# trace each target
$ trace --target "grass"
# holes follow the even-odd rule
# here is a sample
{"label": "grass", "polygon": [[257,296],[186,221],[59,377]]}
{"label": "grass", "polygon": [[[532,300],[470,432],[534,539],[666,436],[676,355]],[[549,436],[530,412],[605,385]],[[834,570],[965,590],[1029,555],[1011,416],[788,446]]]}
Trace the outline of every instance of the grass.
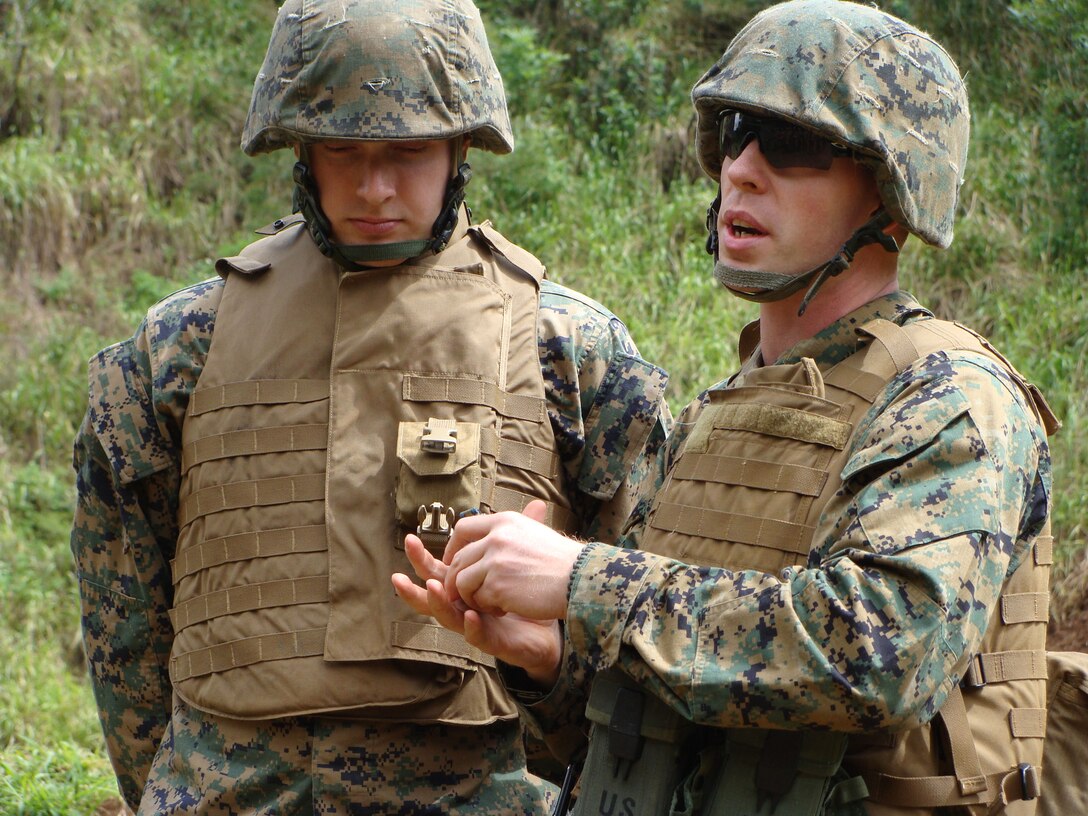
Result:
{"label": "grass", "polygon": [[[244,158],[236,146],[253,78],[276,6],[266,0],[179,4],[156,0],[117,0],[106,14],[94,0],[0,0],[0,271],[6,290],[0,309],[0,558],[0,814],[88,814],[115,792],[78,648],[78,604],[66,539],[73,500],[69,450],[85,401],[84,362],[97,348],[131,334],[146,307],[172,290],[210,274],[210,260],[244,246],[251,230],[289,209],[289,156]],[[702,217],[714,191],[692,162],[686,91],[760,2],[584,0],[568,5],[480,2],[513,108],[518,148],[511,157],[475,156],[469,204],[547,262],[552,277],[608,304],[629,324],[644,354],[669,368],[674,409],[736,367],[735,334],[757,311],[712,284]],[[886,8],[920,23],[946,44],[968,76],[973,108],[973,143],[955,244],[943,254],[909,243],[903,259],[903,284],[944,316],[954,316],[988,334],[1047,395],[1066,427],[1054,440],[1057,555],[1054,613],[1060,616],[1086,603],[1088,452],[1083,395],[1088,392],[1088,243],[1084,215],[1088,207],[1088,1],[888,0]]]}

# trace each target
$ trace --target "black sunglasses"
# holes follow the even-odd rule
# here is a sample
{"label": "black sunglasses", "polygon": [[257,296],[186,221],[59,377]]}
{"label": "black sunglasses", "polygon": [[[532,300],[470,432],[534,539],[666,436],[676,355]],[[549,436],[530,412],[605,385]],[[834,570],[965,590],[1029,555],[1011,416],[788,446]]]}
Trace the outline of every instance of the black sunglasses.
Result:
{"label": "black sunglasses", "polygon": [[826,139],[811,131],[779,119],[757,117],[734,109],[727,109],[722,112],[719,127],[719,148],[721,155],[736,161],[750,140],[756,139],[760,150],[771,166],[779,169],[799,167],[823,170],[831,169],[833,158],[851,155],[851,151]]}

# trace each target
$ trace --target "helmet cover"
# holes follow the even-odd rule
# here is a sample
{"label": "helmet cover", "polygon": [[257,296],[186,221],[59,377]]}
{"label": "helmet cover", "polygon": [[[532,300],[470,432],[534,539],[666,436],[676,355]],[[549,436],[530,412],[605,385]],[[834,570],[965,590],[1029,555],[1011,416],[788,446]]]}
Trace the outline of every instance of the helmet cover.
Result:
{"label": "helmet cover", "polygon": [[473,146],[499,153],[512,152],[513,138],[502,81],[491,53],[478,8],[469,0],[287,0],[279,10],[262,67],[255,81],[241,146],[249,156],[298,143],[335,139],[378,140],[472,138]]}
{"label": "helmet cover", "polygon": [[946,248],[952,242],[955,211],[966,164],[970,124],[966,87],[953,60],[932,38],[905,22],[878,9],[840,0],[792,0],[761,11],[737,34],[721,58],[698,80],[691,93],[698,117],[697,151],[701,166],[713,179],[720,176],[722,160],[718,142],[718,123],[722,109],[735,108],[794,122],[856,151],[860,159],[873,167],[882,203],[894,219],[928,243]]}

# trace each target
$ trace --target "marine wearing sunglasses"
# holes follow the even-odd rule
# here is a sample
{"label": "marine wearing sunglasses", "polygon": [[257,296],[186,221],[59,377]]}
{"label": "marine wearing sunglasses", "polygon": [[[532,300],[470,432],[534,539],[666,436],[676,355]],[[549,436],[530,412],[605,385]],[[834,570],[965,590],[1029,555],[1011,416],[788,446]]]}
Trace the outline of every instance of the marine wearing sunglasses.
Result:
{"label": "marine wearing sunglasses", "polygon": [[771,166],[780,169],[799,167],[821,170],[831,169],[833,158],[851,156],[853,151],[834,143],[807,129],[777,118],[762,118],[734,109],[727,109],[722,112],[719,124],[719,149],[722,156],[736,161],[750,141],[755,138],[761,152]]}

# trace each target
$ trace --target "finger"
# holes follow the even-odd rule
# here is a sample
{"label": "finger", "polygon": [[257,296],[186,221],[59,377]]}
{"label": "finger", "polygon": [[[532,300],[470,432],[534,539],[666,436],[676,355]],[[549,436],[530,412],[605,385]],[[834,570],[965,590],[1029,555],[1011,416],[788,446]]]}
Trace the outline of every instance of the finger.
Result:
{"label": "finger", "polygon": [[450,602],[441,582],[431,579],[426,583],[427,611],[441,626],[462,634],[464,630],[464,612],[462,608]]}
{"label": "finger", "polygon": [[533,520],[542,523],[546,523],[547,513],[547,504],[542,500],[538,499],[534,499],[527,504],[523,511],[524,515]]}
{"label": "finger", "polygon": [[451,563],[454,556],[468,545],[486,536],[492,529],[499,517],[494,514],[481,514],[483,515],[466,516],[457,520],[445,549],[442,560],[447,565]]}
{"label": "finger", "polygon": [[419,537],[413,534],[408,534],[405,538],[405,552],[418,577],[425,581],[432,578],[443,581],[448,567],[433,556],[426,548]]}
{"label": "finger", "polygon": [[391,577],[391,581],[398,596],[416,612],[425,615],[431,615],[427,590],[417,585],[405,573],[394,573]]}

